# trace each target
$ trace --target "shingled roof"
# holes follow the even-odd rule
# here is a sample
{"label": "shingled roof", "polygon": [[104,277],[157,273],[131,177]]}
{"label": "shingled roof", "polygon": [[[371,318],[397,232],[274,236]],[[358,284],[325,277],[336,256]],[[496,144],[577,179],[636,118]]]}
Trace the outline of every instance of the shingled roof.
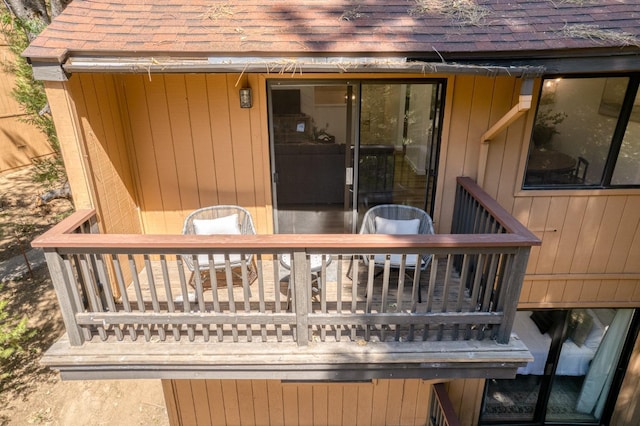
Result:
{"label": "shingled roof", "polygon": [[85,56],[105,58],[141,57],[334,56],[396,56],[427,58],[434,60],[457,60],[461,58],[516,57],[552,55],[559,56],[568,51],[605,50],[638,54],[640,42],[640,2],[623,2],[616,0],[581,1],[575,0],[472,0],[456,2],[456,8],[451,0],[298,0],[294,1],[274,0],[75,0],[31,44],[23,54],[33,61],[62,62],[71,57]]}

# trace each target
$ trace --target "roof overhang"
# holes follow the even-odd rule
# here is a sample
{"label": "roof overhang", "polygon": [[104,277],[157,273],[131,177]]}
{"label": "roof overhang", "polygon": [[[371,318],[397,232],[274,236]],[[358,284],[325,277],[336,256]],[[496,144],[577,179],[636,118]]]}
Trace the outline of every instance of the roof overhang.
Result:
{"label": "roof overhang", "polygon": [[445,62],[437,62],[401,57],[242,57],[223,57],[118,57],[81,56],[71,56],[62,64],[46,62],[33,62],[34,78],[38,80],[51,80],[58,81],[65,80],[70,73],[192,73],[253,72],[283,74],[326,73],[407,73],[436,74],[466,74],[484,76],[504,76],[533,78],[541,76],[545,71],[544,67],[523,65],[516,66],[504,65],[467,64]]}

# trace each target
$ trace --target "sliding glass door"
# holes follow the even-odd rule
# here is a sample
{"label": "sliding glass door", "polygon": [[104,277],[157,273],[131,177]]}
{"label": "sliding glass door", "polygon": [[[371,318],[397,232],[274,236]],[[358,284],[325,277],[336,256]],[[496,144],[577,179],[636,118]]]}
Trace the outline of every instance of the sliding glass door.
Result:
{"label": "sliding glass door", "polygon": [[601,424],[617,392],[614,383],[624,369],[624,352],[628,351],[637,334],[637,320],[632,309],[573,309],[569,310],[517,311],[514,331],[533,355],[534,361],[519,369],[515,379],[487,380],[481,419],[481,424]]}
{"label": "sliding glass door", "polygon": [[358,209],[362,214],[372,206],[385,203],[403,204],[425,209],[429,214],[433,215],[442,112],[442,100],[444,85],[440,82],[366,82],[361,85],[361,107],[358,166]]}
{"label": "sliding glass door", "polygon": [[344,83],[319,83],[307,84],[278,82],[271,85],[270,90],[273,185],[275,208],[275,225],[277,233],[351,233],[353,226],[353,198],[352,189],[353,151],[355,136],[357,86]]}
{"label": "sliding glass door", "polygon": [[277,233],[347,233],[356,232],[364,212],[375,205],[388,203],[412,205],[433,214],[443,107],[444,81],[435,80],[410,82],[393,80],[378,82],[351,82],[329,81],[325,82],[275,81],[269,84],[270,121],[275,227]]}

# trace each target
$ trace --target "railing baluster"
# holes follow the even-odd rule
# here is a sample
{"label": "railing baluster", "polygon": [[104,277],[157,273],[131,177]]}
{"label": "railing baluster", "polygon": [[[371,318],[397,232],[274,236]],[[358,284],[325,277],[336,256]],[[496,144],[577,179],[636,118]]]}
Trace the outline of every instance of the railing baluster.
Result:
{"label": "railing baluster", "polygon": [[[386,255],[384,264],[383,277],[382,289],[381,296],[382,297],[381,302],[380,312],[385,313],[387,312],[388,298],[389,285],[390,273],[390,255]],[[386,336],[386,330],[388,329],[388,325],[380,325],[380,340],[385,342]],[[370,328],[374,329],[375,325]]]}
{"label": "railing baluster", "polygon": [[[140,313],[144,313],[146,311],[140,283],[136,263],[133,255],[129,255],[128,258],[135,292],[136,296],[138,309]],[[146,341],[150,341],[151,336],[148,324],[142,324],[142,327],[145,338]]]}
{"label": "railing baluster", "polygon": [[[431,264],[431,271],[428,285],[426,305],[426,312],[428,313],[432,312],[432,308],[437,277],[438,267],[438,255],[434,255]],[[423,329],[423,333],[422,340],[424,341],[428,340],[429,336],[429,324],[425,324]]]}
{"label": "railing baluster", "polygon": [[[457,291],[458,295],[455,307],[455,312],[462,312],[466,289],[465,284],[468,278],[469,266],[469,254],[464,254],[463,258],[461,270],[460,279],[458,283],[458,289]],[[452,340],[458,340],[460,326],[465,324],[461,324],[455,323],[452,336]],[[474,307],[470,305],[470,310],[474,309]]]}
{"label": "railing baluster", "polygon": [[[343,299],[342,290],[343,283],[342,274],[342,268],[345,257],[341,254],[338,255],[337,272],[336,295],[336,310],[337,314],[342,314],[342,297]],[[341,341],[343,324],[337,324],[335,327],[335,336],[337,342]]]}
{"label": "railing baluster", "polygon": [[[318,289],[320,297],[321,311],[323,313],[327,313],[326,292],[326,282],[327,264],[327,260],[325,255],[323,254],[321,258],[321,269],[320,274],[317,278]],[[323,343],[326,339],[326,325],[322,325],[320,329],[320,338]]]}
{"label": "railing baluster", "polygon": [[[209,259],[209,273],[211,284],[211,289],[213,304],[213,311],[216,313],[221,313],[221,308],[219,300],[218,289],[218,279],[216,271],[217,271],[214,266],[213,259]],[[217,334],[218,342],[223,342],[224,336],[224,331],[222,325],[214,324],[213,327]]]}
{"label": "railing baluster", "polygon": [[[365,312],[367,314],[371,314],[371,309],[373,293],[373,287],[375,267],[374,262],[374,256],[369,256],[368,270],[367,285],[366,299]],[[370,341],[370,331],[373,326],[369,325],[365,325],[365,333],[364,337],[365,341]]]}
{"label": "railing baluster", "polygon": [[[99,293],[100,291],[101,284],[97,279],[97,271],[89,266],[91,262],[91,254],[79,255],[80,269],[81,273],[84,279],[86,294],[90,310],[93,312],[103,312],[104,310]],[[106,341],[107,335],[104,325],[101,324],[96,326],[101,339]]]}
{"label": "railing baluster", "polygon": [[[256,262],[258,287],[259,299],[259,312],[264,314],[266,313],[265,296],[262,255],[258,254]],[[262,342],[267,342],[267,332],[265,324],[260,324]]]}
{"label": "railing baluster", "polygon": [[[276,255],[271,262],[273,270],[273,283],[275,299],[275,313],[281,313],[280,287],[281,279],[279,271],[279,261]],[[282,342],[282,327],[279,323],[275,325],[276,334],[276,338],[278,342]],[[289,276],[289,280],[287,294],[287,308],[290,309],[288,298],[292,291],[291,284],[291,280]]]}
{"label": "railing baluster", "polygon": [[[110,312],[116,312],[117,310],[115,305],[114,296],[111,287],[111,285],[106,278],[107,278],[108,274],[104,260],[103,254],[97,254],[96,257],[96,264],[100,271],[100,276],[104,277],[103,280],[103,289],[105,296],[105,300],[107,307]],[[112,324],[111,326],[113,329],[116,336],[117,340],[121,341],[123,337],[122,329],[120,324]]]}
{"label": "railing baluster", "polygon": [[[243,294],[243,299],[244,311],[248,313],[251,312],[250,301],[251,292],[250,292],[248,276],[247,263],[246,258],[243,253],[241,256],[241,275]],[[252,341],[252,324],[245,324],[246,330],[247,341],[250,342]]]}
{"label": "railing baluster", "polygon": [[[352,264],[352,276],[353,278],[351,296],[351,307],[350,312],[353,314],[357,313],[357,291],[360,284],[359,281],[359,277],[360,255],[353,255]],[[357,325],[351,323],[350,327],[351,333],[351,340],[354,341],[357,339]],[[369,285],[367,281],[366,286],[367,290],[367,294],[370,294]],[[369,261],[372,262],[372,257],[369,255]]]}
{"label": "railing baluster", "polygon": [[[447,258],[447,263],[445,273],[445,277],[443,287],[442,305],[441,312],[448,312],[449,292],[452,278],[453,262],[453,255],[448,253]],[[444,324],[440,324],[438,332],[437,340],[443,340]]]}
{"label": "railing baluster", "polygon": [[[227,289],[228,299],[228,311],[231,313],[236,313],[235,299],[234,295],[233,280],[233,273],[230,265],[230,261],[229,254],[224,254],[225,272],[225,276]],[[238,343],[238,327],[235,323],[231,325],[232,336],[233,342]]]}
{"label": "railing baluster", "polygon": [[[203,281],[203,272],[201,272],[198,258],[196,257],[194,264],[194,268],[195,272],[193,276],[193,281],[195,285],[195,303],[197,304],[199,312],[204,312],[205,310],[204,298]],[[202,324],[202,334],[204,341],[209,341],[209,328],[208,324]],[[208,256],[208,262],[210,263],[214,261],[211,258],[211,253]],[[189,337],[191,341],[195,340],[195,332],[194,335]]]}
{"label": "railing baluster", "polygon": [[[160,312],[159,304],[156,290],[155,285],[155,280],[153,275],[153,271],[151,263],[149,256],[145,256],[144,258],[148,284],[151,298],[152,306],[154,312]],[[166,338],[164,326],[163,324],[154,324],[157,328],[158,332],[158,336],[163,342]]]}
{"label": "railing baluster", "polygon": [[[400,267],[398,273],[398,281],[396,299],[396,307],[395,311],[400,313],[403,309],[403,299],[404,285],[406,269],[406,264],[407,256],[413,256],[403,254],[401,257]],[[399,342],[401,335],[401,328],[402,328],[399,324],[395,324],[395,333],[394,340]],[[420,264],[416,263],[418,270]],[[419,263],[419,257],[418,260]]]}
{"label": "railing baluster", "polygon": [[[178,271],[180,285],[182,296],[182,307],[184,312],[188,313],[191,311],[190,306],[188,286],[184,271],[184,264],[182,257],[178,256],[176,260]],[[187,332],[187,336],[190,341],[194,340],[195,333],[194,326],[190,324],[186,324]],[[195,274],[199,274],[197,267],[197,256],[193,255],[192,254],[191,259],[194,265],[194,270],[192,273],[192,278]]]}
{"label": "railing baluster", "polygon": [[[124,280],[124,276],[118,255],[113,253],[112,258],[112,262],[114,266],[117,284],[120,291],[121,298],[123,307],[125,312],[132,312],[132,311],[127,292],[127,286]],[[125,326],[129,331],[130,336],[132,340],[136,340],[136,331],[131,323]]]}
{"label": "railing baluster", "polygon": [[[161,255],[160,258],[162,269],[163,280],[168,310],[171,313],[175,312],[175,307],[172,294],[171,283],[168,268],[166,257],[165,255]],[[175,324],[171,324],[170,326],[175,339],[177,342],[180,338],[180,333],[178,328]]]}

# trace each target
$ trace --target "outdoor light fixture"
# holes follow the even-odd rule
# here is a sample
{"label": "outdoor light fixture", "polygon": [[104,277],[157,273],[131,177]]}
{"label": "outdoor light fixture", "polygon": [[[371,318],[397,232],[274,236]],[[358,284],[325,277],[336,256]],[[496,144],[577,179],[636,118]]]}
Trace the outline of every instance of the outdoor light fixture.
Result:
{"label": "outdoor light fixture", "polygon": [[240,100],[240,107],[243,108],[251,108],[252,106],[252,89],[250,88],[243,88],[239,90]]}

